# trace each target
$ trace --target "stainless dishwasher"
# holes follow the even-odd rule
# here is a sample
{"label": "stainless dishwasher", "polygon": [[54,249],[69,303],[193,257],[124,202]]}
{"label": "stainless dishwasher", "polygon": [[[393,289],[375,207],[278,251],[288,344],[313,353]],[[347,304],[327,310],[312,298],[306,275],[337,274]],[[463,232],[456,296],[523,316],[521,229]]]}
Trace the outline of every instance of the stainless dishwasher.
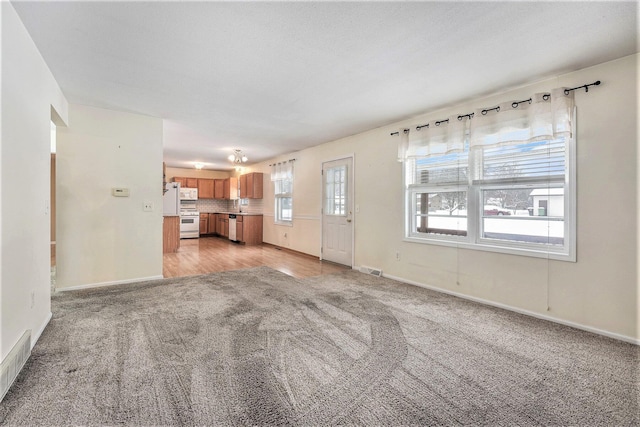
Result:
{"label": "stainless dishwasher", "polygon": [[236,233],[236,224],[237,216],[234,214],[229,214],[229,218],[228,222],[229,230],[228,237],[229,235],[229,240],[235,241],[237,240]]}

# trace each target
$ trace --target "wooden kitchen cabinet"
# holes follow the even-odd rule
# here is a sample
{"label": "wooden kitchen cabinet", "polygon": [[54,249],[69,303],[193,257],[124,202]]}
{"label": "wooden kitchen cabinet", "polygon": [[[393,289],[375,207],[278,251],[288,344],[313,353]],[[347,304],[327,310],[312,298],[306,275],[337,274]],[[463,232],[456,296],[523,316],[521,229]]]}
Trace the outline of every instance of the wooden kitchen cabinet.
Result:
{"label": "wooden kitchen cabinet", "polygon": [[197,178],[197,182],[198,194],[198,199],[214,199],[214,179]]}
{"label": "wooden kitchen cabinet", "polygon": [[243,228],[244,216],[240,215],[236,217],[236,240],[240,242],[243,242]]}
{"label": "wooden kitchen cabinet", "polygon": [[241,215],[237,216],[236,229],[237,240],[248,245],[254,245],[262,243],[263,239],[263,215]]}
{"label": "wooden kitchen cabinet", "polygon": [[263,199],[263,173],[255,172],[250,173],[246,174],[240,176],[240,198],[244,198]]}
{"label": "wooden kitchen cabinet", "polygon": [[180,246],[180,216],[164,216],[163,219],[163,253],[170,253],[177,252]]}
{"label": "wooden kitchen cabinet", "polygon": [[198,188],[198,178],[180,177],[173,177],[173,182],[177,182],[180,183],[180,187],[183,188]]}
{"label": "wooden kitchen cabinet", "polygon": [[230,236],[229,235],[229,218],[228,214],[217,214],[218,218],[216,232],[219,236],[226,237]]}
{"label": "wooden kitchen cabinet", "polygon": [[215,179],[215,184],[214,198],[217,199],[223,199],[224,197],[224,179]]}
{"label": "wooden kitchen cabinet", "polygon": [[208,223],[209,219],[208,214],[202,214],[201,212],[200,216],[199,229],[199,234],[202,235],[207,234],[208,230]]}
{"label": "wooden kitchen cabinet", "polygon": [[238,198],[238,178],[234,177],[231,177],[224,180],[224,193],[223,198],[227,200],[234,200]]}
{"label": "wooden kitchen cabinet", "polygon": [[218,214],[214,213],[210,213],[209,215],[208,213],[208,234],[216,234],[217,232],[217,228]]}

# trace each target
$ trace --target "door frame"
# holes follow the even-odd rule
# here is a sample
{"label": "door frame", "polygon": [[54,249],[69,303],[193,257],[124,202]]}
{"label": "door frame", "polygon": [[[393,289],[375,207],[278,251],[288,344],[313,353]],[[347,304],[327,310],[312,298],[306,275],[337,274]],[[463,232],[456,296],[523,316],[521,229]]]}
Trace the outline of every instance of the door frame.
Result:
{"label": "door frame", "polygon": [[324,164],[336,161],[350,159],[351,161],[351,179],[348,184],[348,192],[352,195],[348,203],[352,213],[351,242],[351,268],[355,267],[355,226],[356,222],[355,207],[355,154],[354,152],[327,159],[321,161],[321,183],[320,181],[321,190],[320,195],[321,199],[321,203],[320,207],[321,211],[320,224],[320,260],[323,261],[324,233],[324,190],[324,177],[323,172],[324,168]]}

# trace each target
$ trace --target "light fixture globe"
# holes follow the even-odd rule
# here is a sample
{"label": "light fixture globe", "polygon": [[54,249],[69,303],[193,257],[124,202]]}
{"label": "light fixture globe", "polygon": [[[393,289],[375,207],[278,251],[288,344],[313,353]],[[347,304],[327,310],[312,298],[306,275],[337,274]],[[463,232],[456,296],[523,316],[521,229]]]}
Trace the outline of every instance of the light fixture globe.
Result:
{"label": "light fixture globe", "polygon": [[248,161],[248,160],[247,156],[243,154],[241,150],[237,149],[235,149],[233,154],[229,155],[228,158],[229,161],[235,163],[243,163]]}

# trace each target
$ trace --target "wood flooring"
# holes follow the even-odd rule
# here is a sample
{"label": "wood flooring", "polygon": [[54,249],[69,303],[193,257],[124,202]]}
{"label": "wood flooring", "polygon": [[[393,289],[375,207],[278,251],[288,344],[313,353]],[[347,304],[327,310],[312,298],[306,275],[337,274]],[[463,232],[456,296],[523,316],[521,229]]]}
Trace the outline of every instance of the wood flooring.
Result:
{"label": "wood flooring", "polygon": [[243,245],[218,237],[205,237],[198,239],[181,239],[178,252],[163,254],[163,277],[179,277],[263,266],[267,266],[297,278],[302,278],[332,273],[351,269],[348,267],[320,260],[316,257],[280,248],[269,244],[251,245]]}

